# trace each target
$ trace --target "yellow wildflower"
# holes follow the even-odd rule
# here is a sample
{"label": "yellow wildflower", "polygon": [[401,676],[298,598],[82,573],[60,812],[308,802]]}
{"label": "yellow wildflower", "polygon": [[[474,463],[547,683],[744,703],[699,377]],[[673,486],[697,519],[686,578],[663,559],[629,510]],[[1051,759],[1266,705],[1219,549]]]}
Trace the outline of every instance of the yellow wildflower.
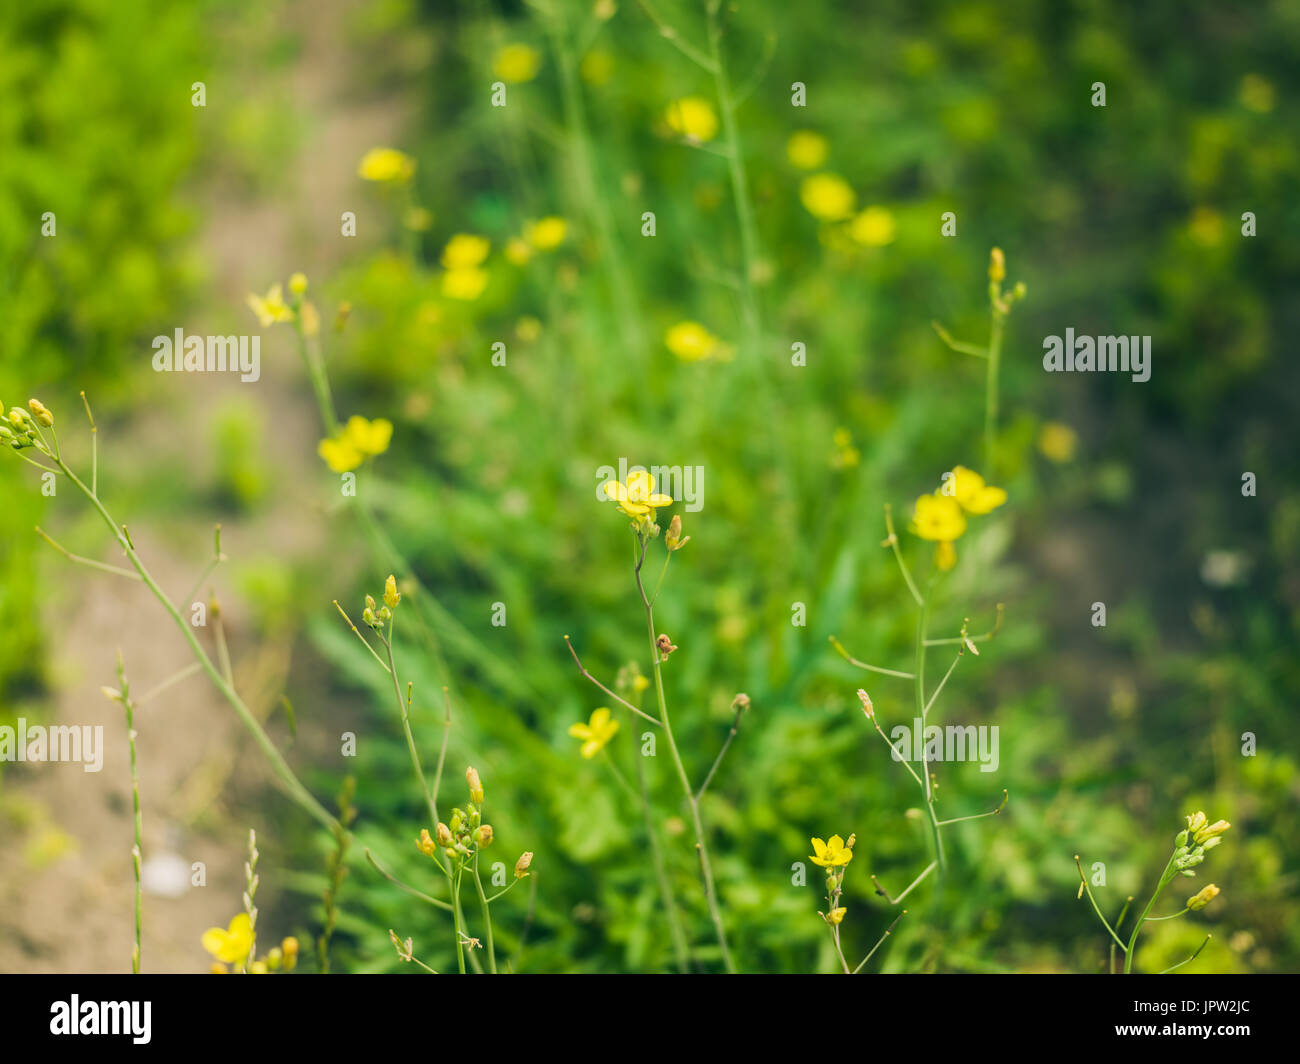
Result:
{"label": "yellow wildflower", "polygon": [[308,278],[301,272],[296,272],[289,277],[289,287],[292,294],[300,296],[304,294],[308,287]]}
{"label": "yellow wildflower", "polygon": [[487,271],[474,267],[449,270],[442,275],[441,287],[443,295],[449,298],[466,302],[476,300],[486,288],[489,278]]}
{"label": "yellow wildflower", "polygon": [[800,169],[813,170],[823,165],[829,153],[829,145],[827,139],[821,134],[806,130],[798,130],[791,134],[786,144],[786,154],[791,164]]}
{"label": "yellow wildflower", "polygon": [[599,753],[619,729],[619,723],[611,719],[611,713],[608,708],[602,707],[593,711],[587,724],[577,723],[570,726],[568,733],[571,737],[582,740],[581,755],[588,760]]}
{"label": "yellow wildflower", "polygon": [[497,77],[504,81],[512,83],[523,83],[533,80],[539,71],[541,63],[540,53],[529,45],[517,43],[504,46],[496,52],[493,61],[493,70]]}
{"label": "yellow wildflower", "polygon": [[845,866],[851,861],[853,855],[851,849],[845,845],[844,839],[840,835],[835,835],[827,842],[819,838],[812,838],[811,843],[815,854],[809,856],[814,864],[826,868]]}
{"label": "yellow wildflower", "polygon": [[925,540],[950,543],[959,538],[966,531],[966,518],[957,500],[949,495],[929,494],[918,497],[910,530],[916,535]]}
{"label": "yellow wildflower", "polygon": [[356,469],[364,462],[364,456],[345,438],[328,438],[320,441],[318,445],[318,453],[333,472],[341,473]]}
{"label": "yellow wildflower", "polygon": [[562,217],[549,216],[527,224],[524,229],[524,239],[535,249],[542,251],[552,250],[564,242],[567,232],[567,222]]}
{"label": "yellow wildflower", "polygon": [[365,154],[359,165],[358,172],[362,179],[379,182],[397,184],[404,184],[412,178],[416,167],[415,160],[399,150],[390,148],[373,148]]}
{"label": "yellow wildflower", "polygon": [[856,202],[856,195],[850,185],[841,176],[831,173],[822,173],[806,177],[801,185],[800,192],[801,201],[806,209],[817,218],[827,221],[839,221],[851,214]]}
{"label": "yellow wildflower", "polygon": [[355,469],[361,465],[367,457],[379,455],[387,450],[394,430],[391,421],[381,418],[371,420],[354,415],[334,438],[322,440],[318,445],[318,452],[334,472],[342,473]]}
{"label": "yellow wildflower", "polygon": [[952,471],[950,482],[952,487],[952,496],[964,511],[978,515],[987,514],[1007,501],[1007,492],[1003,489],[986,484],[982,476],[962,466],[956,466]]}
{"label": "yellow wildflower", "polygon": [[708,101],[698,97],[685,97],[672,102],[665,112],[664,119],[671,130],[679,135],[701,142],[711,141],[716,135],[718,130],[718,119],[712,106]]}
{"label": "yellow wildflower", "polygon": [[665,344],[672,353],[684,361],[699,361],[709,359],[728,360],[732,354],[730,347],[715,336],[704,326],[695,321],[685,320],[672,326],[665,335]]}
{"label": "yellow wildflower", "polygon": [[262,327],[268,327],[275,323],[292,321],[294,317],[292,309],[284,302],[282,287],[279,283],[272,285],[265,297],[260,297],[252,293],[247,296],[247,302],[257,317]]}
{"label": "yellow wildflower", "polygon": [[617,481],[606,481],[602,486],[602,490],[609,498],[618,502],[621,511],[631,517],[653,521],[655,517],[657,508],[670,505],[675,501],[668,495],[658,492],[653,478],[649,473],[642,470],[632,470],[627,476],[627,484]]}
{"label": "yellow wildflower", "polygon": [[825,917],[827,923],[831,926],[836,926],[840,925],[847,911],[845,907],[838,907],[831,910]]}
{"label": "yellow wildflower", "polygon": [[239,913],[230,922],[228,928],[212,927],[203,933],[201,940],[203,947],[219,961],[229,964],[242,965],[247,959],[252,947],[252,935],[250,919],[247,913]]}
{"label": "yellow wildflower", "polygon": [[1074,430],[1067,425],[1057,422],[1048,422],[1043,425],[1038,436],[1037,445],[1040,452],[1051,461],[1058,463],[1070,462],[1075,456],[1078,438]]}
{"label": "yellow wildflower", "polygon": [[490,248],[490,242],[487,237],[471,234],[458,233],[452,236],[444,248],[441,257],[442,264],[447,270],[466,269],[481,265],[488,255]]}
{"label": "yellow wildflower", "polygon": [[892,243],[896,236],[896,227],[893,214],[886,208],[878,206],[868,206],[849,223],[848,230],[849,236],[858,243],[870,247],[880,247]]}

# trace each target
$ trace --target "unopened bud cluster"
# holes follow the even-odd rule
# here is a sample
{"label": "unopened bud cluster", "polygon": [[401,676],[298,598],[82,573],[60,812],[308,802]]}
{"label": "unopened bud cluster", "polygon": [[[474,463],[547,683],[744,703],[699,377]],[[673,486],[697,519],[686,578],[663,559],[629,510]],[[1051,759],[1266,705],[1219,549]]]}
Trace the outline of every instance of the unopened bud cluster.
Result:
{"label": "unopened bud cluster", "polygon": [[[1188,827],[1176,835],[1172,868],[1184,876],[1194,877],[1196,873],[1193,869],[1204,861],[1206,853],[1220,844],[1223,835],[1231,826],[1225,819],[1210,823],[1203,812],[1199,811],[1186,817]],[[1196,908],[1201,908],[1219,892],[1216,887]],[[1202,891],[1197,898],[1206,893]]]}
{"label": "unopened bud cluster", "polygon": [[383,605],[379,606],[372,595],[365,595],[365,606],[362,615],[363,622],[373,630],[382,630],[390,619],[402,597],[397,588],[395,576],[391,574],[387,578],[383,595]]}
{"label": "unopened bud cluster", "polygon": [[0,444],[19,451],[33,446],[47,455],[51,453],[40,430],[41,427],[52,427],[54,423],[53,415],[39,400],[32,398],[29,402],[27,411],[20,407],[13,407],[7,415],[0,415]]}

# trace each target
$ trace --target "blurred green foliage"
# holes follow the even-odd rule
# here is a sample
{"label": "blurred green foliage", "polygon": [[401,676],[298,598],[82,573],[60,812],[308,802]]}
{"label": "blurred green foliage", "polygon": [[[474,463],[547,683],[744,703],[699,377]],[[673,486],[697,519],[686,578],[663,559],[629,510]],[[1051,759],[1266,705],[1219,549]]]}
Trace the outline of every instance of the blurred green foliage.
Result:
{"label": "blurred green foliage", "polygon": [[[702,466],[705,509],[682,515],[692,541],[671,566],[656,618],[682,649],[665,668],[675,728],[693,779],[702,779],[725,736],[738,690],[754,702],[703,806],[734,952],[744,970],[831,970],[819,876],[790,885],[812,835],[859,835],[847,882],[846,953],[860,957],[894,917],[868,875],[898,891],[930,860],[913,783],[863,721],[854,690],[865,684],[886,727],[911,718],[907,684],[857,672],[829,649],[830,635],[873,664],[907,669],[915,614],[883,539],[882,505],[901,515],[954,464],[982,465],[983,365],[945,348],[930,321],[974,343],[987,337],[986,260],[995,243],[1030,293],[1007,327],[996,481],[1011,501],[960,543],[960,565],[942,585],[931,631],[982,630],[1005,601],[1003,631],[958,667],[935,710],[939,721],[999,725],[1001,766],[947,765],[939,775],[941,815],[963,816],[1012,800],[1000,817],[958,825],[947,835],[953,872],[943,890],[923,883],[874,970],[1102,971],[1108,939],[1077,892],[1074,854],[1107,867],[1098,896],[1109,915],[1153,885],[1184,814],[1200,808],[1235,825],[1191,889],[1217,881],[1224,895],[1197,917],[1147,928],[1138,967],[1158,971],[1192,952],[1204,927],[1216,938],[1190,971],[1294,970],[1300,950],[1288,840],[1300,833],[1293,714],[1300,687],[1300,496],[1294,359],[1298,151],[1294,98],[1300,5],[1278,2],[1245,15],[1208,4],[885,3],[854,12],[817,0],[797,12],[766,2],[726,11],[722,49],[735,86],[754,86],[737,119],[757,227],[760,344],[745,342],[741,240],[727,158],[677,141],[662,121],[671,100],[715,96],[712,78],[672,46],[633,2],[604,22],[585,4],[504,5],[499,14],[393,2],[365,8],[350,28],[365,54],[417,57],[385,76],[422,105],[401,146],[418,161],[412,198],[434,214],[429,230],[404,229],[404,197],[366,185],[365,217],[389,219],[332,278],[311,277],[326,323],[343,299],[353,313],[329,360],[340,414],[393,419],[393,448],[360,474],[359,489],[427,590],[405,592],[424,620],[398,629],[399,663],[417,691],[412,721],[428,766],[441,736],[443,684],[454,705],[445,802],[460,800],[464,765],[481,771],[502,862],[533,849],[536,879],[497,906],[497,950],[525,971],[667,970],[672,956],[638,810],[565,731],[608,700],[574,669],[563,636],[606,683],[630,659],[649,669],[624,520],[594,495],[602,465]],[[334,518],[330,551],[306,578],[249,569],[268,624],[301,626],[329,671],[301,665],[297,679],[362,735],[356,759],[314,761],[313,790],[334,794],[345,771],[357,777],[360,822],[392,839],[384,864],[424,890],[435,881],[412,842],[425,821],[387,679],[339,621],[330,600],[356,603],[398,565],[345,507]],[[453,963],[447,924],[362,866],[345,883],[335,944],[336,970],[396,970],[390,926],[440,971]],[[785,145],[799,128],[828,138],[825,166],[895,221],[892,241],[861,247],[807,213]],[[1067,329],[1153,336],[1152,380],[1043,374],[1041,338]],[[678,790],[663,754],[648,763],[670,874],[703,969],[717,966]],[[462,231],[490,237],[486,290],[472,302],[444,296],[439,254]],[[90,326],[40,327],[62,375],[112,363]],[[295,863],[304,934],[318,918],[328,839],[306,832]],[[695,319],[737,350],[734,361],[681,362],[663,344],[666,329]],[[271,502],[249,453],[233,448],[218,478],[226,501],[255,509]],[[491,106],[494,56],[514,42],[538,49],[541,71]],[[566,242],[518,266],[502,254],[531,219],[565,217]],[[699,4],[652,4],[689,42],[706,42]],[[1052,462],[1037,444],[1048,421],[1072,427],[1078,453]],[[631,779],[641,730],[627,717],[610,754]],[[113,158],[131,142],[129,97],[114,107]],[[70,196],[94,196],[95,169],[62,176]],[[303,732],[333,718],[295,699]],[[94,328],[138,330],[136,310]],[[904,532],[907,555],[924,567],[929,551]],[[162,240],[151,206],[140,243]],[[791,83],[806,83],[808,107],[791,107]],[[1108,603],[1107,628],[1088,623],[1096,601]],[[1258,497],[1242,497],[1242,472],[1257,474]],[[939,235],[944,211],[957,214],[956,238]],[[6,245],[35,274],[41,256]],[[1255,213],[1257,236],[1241,236],[1243,211]],[[791,344],[806,344],[807,366],[791,365]],[[322,468],[318,488],[331,498],[338,481]],[[643,211],[656,212],[656,236],[642,236]],[[1239,756],[1246,731],[1260,753]]]}

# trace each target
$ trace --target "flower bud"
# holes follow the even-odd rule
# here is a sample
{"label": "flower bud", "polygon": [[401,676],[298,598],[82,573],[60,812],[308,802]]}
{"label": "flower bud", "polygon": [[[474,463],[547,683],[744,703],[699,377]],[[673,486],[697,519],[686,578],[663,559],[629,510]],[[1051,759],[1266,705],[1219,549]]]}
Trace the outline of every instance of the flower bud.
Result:
{"label": "flower bud", "polygon": [[469,787],[470,797],[474,803],[481,805],[484,800],[484,794],[478,771],[471,766],[466,769],[466,779]]}
{"label": "flower bud", "polygon": [[830,911],[824,918],[827,924],[832,927],[840,925],[847,911],[845,907],[838,907]]}
{"label": "flower bud", "polygon": [[1188,829],[1193,833],[1197,832],[1208,822],[1204,812],[1199,811],[1187,817]]}
{"label": "flower bud", "polygon": [[401,596],[397,589],[397,584],[394,575],[390,574],[385,582],[384,599],[385,605],[391,608],[395,608],[401,600]]}
{"label": "flower bud", "polygon": [[519,879],[523,878],[529,874],[529,870],[534,854],[530,851],[525,851],[519,858],[516,863],[514,871],[515,878]]}
{"label": "flower bud", "polygon": [[445,847],[451,843],[452,839],[452,834],[450,829],[445,823],[439,822],[436,828],[436,841],[439,846]]}
{"label": "flower bud", "polygon": [[375,600],[372,595],[367,594],[365,597],[366,608],[372,611],[376,610],[377,605]]}
{"label": "flower bud", "polygon": [[1196,911],[1204,908],[1219,895],[1220,890],[1215,884],[1209,884],[1203,888],[1187,902],[1187,909]]}
{"label": "flower bud", "polygon": [[1185,829],[1180,831],[1175,840],[1175,844],[1177,848],[1184,848],[1188,839],[1188,831]]}
{"label": "flower bud", "polygon": [[1221,819],[1207,826],[1203,826],[1200,830],[1195,831],[1193,838],[1198,843],[1203,843],[1208,840],[1223,835],[1230,827],[1230,823]]}
{"label": "flower bud", "polygon": [[294,937],[290,936],[282,940],[281,947],[284,957],[284,964],[285,970],[291,970],[296,966],[299,950],[299,945],[298,940]]}
{"label": "flower bud", "polygon": [[266,960],[268,966],[271,971],[277,971],[282,967],[283,961],[283,950],[279,947],[273,947],[268,953]]}
{"label": "flower bud", "polygon": [[1222,837],[1217,835],[1208,839],[1202,844],[1201,849],[1204,852],[1208,851],[1219,845],[1222,841]]}
{"label": "flower bud", "polygon": [[428,829],[422,829],[420,835],[417,840],[417,849],[427,856],[432,856],[435,849],[434,841],[430,835]]}
{"label": "flower bud", "polygon": [[672,643],[669,637],[665,634],[660,634],[656,641],[656,647],[661,655],[661,660],[666,661],[671,653],[679,648]]}
{"label": "flower bud", "polygon": [[304,273],[296,272],[289,279],[289,290],[295,295],[301,296],[305,293],[308,287],[308,280]]}
{"label": "flower bud", "polygon": [[863,713],[870,719],[874,719],[874,709],[872,701],[865,689],[859,689],[857,693],[859,698],[862,703]]}
{"label": "flower bud", "polygon": [[680,549],[689,541],[691,536],[681,537],[682,523],[679,515],[674,515],[665,534],[665,544],[670,553]]}
{"label": "flower bud", "polygon": [[995,246],[991,251],[990,256],[989,270],[988,270],[990,282],[999,283],[1004,280],[1006,275],[1005,258],[1001,249]]}
{"label": "flower bud", "polygon": [[478,829],[476,835],[477,841],[479,848],[485,848],[491,845],[493,841],[493,830],[490,824],[482,824]]}
{"label": "flower bud", "polygon": [[28,404],[32,414],[37,422],[42,425],[48,427],[53,425],[54,421],[52,413],[38,400],[32,397]]}

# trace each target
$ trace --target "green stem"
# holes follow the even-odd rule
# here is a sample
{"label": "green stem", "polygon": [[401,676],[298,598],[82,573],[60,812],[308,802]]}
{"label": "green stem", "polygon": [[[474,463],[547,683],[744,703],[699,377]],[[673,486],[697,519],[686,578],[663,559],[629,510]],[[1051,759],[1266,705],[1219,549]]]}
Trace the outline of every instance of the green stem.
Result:
{"label": "green stem", "polygon": [[645,611],[649,644],[659,715],[672,759],[690,812],[705,890],[706,901],[718,940],[725,968],[728,973],[734,973],[735,969],[728,945],[718,900],[702,822],[697,801],[675,740],[667,710],[653,615],[653,608],[642,583],[641,572],[648,540],[641,544],[640,558],[634,572],[636,583]]}
{"label": "green stem", "polygon": [[448,877],[451,888],[452,903],[457,954],[458,968],[460,974],[466,974],[466,969],[463,940],[463,919],[460,902],[459,891],[459,872],[455,874],[449,874]]}
{"label": "green stem", "polygon": [[489,902],[484,890],[479,872],[479,853],[476,849],[473,870],[474,879],[482,910],[486,929],[486,938],[489,970],[491,974],[497,974],[497,966],[494,946],[493,927],[490,913]]}
{"label": "green stem", "polygon": [[1148,915],[1164,888],[1172,878],[1170,874],[1175,859],[1171,856],[1162,874],[1155,890],[1136,922],[1127,946],[1124,969],[1125,974],[1131,973],[1135,952],[1135,945],[1142,926]]}
{"label": "green stem", "polygon": [[390,676],[392,681],[411,761],[430,815],[430,829],[436,829],[438,821],[436,808],[428,787],[409,721],[409,689],[406,700],[402,697],[392,645],[393,628],[396,614],[389,620],[389,627],[386,635],[381,632],[380,637],[384,643],[387,655]]}
{"label": "green stem", "polygon": [[[928,709],[924,695],[925,641],[928,624],[933,580],[931,580],[925,596],[920,603],[917,616],[914,679],[915,698],[917,719],[924,721]],[[941,883],[947,869],[940,828],[934,806],[934,798],[928,765],[922,749],[921,775],[925,800],[937,865],[938,876]]]}
{"label": "green stem", "polygon": [[986,371],[985,418],[985,476],[992,480],[995,470],[994,454],[997,428],[999,399],[998,392],[998,380],[1004,321],[1002,315],[994,308],[992,319]]}
{"label": "green stem", "polygon": [[216,688],[231,705],[264,754],[291,799],[326,828],[342,830],[342,826],[311,794],[297,777],[246,704],[220,673],[198,641],[191,627],[152,577],[136,553],[130,541],[96,495],[59,459],[60,468],[88,499],[108,526],[142,581],[169,614],[189,645],[192,652]]}
{"label": "green stem", "polygon": [[132,852],[135,884],[135,939],[132,957],[132,974],[139,974],[141,969],[142,911],[142,814],[140,798],[134,723],[134,705],[129,695],[129,689],[122,659],[119,651],[118,660],[119,688],[125,711],[133,799],[134,845]]}
{"label": "green stem", "polygon": [[639,754],[635,756],[643,817],[654,870],[664,906],[678,967],[683,974],[690,971],[690,955],[688,942],[680,921],[677,905],[667,873],[654,824],[643,758]]}

